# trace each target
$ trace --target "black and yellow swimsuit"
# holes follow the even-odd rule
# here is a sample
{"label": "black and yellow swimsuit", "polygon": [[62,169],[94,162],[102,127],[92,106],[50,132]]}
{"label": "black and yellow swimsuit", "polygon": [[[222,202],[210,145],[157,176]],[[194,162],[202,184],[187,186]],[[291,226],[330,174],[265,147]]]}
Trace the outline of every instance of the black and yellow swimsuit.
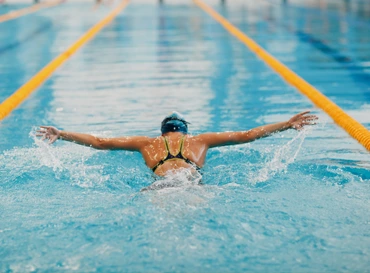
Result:
{"label": "black and yellow swimsuit", "polygon": [[167,156],[163,159],[158,162],[152,169],[153,172],[155,172],[157,168],[165,163],[166,161],[176,159],[181,159],[185,161],[187,163],[193,166],[194,166],[194,168],[198,170],[201,168],[183,155],[184,143],[185,136],[186,135],[182,136],[180,143],[180,149],[178,154],[176,155],[172,155],[170,152],[168,142],[166,138],[167,137],[163,137],[165,145],[166,150],[167,152]]}

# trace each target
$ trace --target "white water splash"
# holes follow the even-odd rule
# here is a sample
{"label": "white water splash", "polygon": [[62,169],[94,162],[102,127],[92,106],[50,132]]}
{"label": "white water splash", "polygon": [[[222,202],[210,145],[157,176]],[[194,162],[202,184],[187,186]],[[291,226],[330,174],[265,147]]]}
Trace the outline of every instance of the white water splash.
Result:
{"label": "white water splash", "polygon": [[168,188],[180,187],[183,188],[200,184],[202,178],[201,174],[196,171],[189,169],[183,168],[183,169],[170,172],[164,177],[158,178],[160,179],[156,181],[149,186],[142,189],[141,191],[152,190],[158,190]]}
{"label": "white water splash", "polygon": [[32,128],[32,129],[29,134],[29,135],[34,141],[37,147],[34,154],[39,160],[41,164],[41,166],[45,166],[50,167],[52,168],[54,172],[63,170],[63,165],[59,158],[58,159],[58,154],[53,151],[54,148],[46,142],[36,137],[35,130],[37,128]]}
{"label": "white water splash", "polygon": [[292,163],[293,163],[302,147],[303,141],[304,143],[305,138],[312,129],[310,128],[306,128],[301,130],[297,135],[286,144],[277,148],[274,152],[272,159],[264,164],[264,167],[257,172],[251,180],[253,184],[264,182],[277,173],[280,172],[286,171],[287,167]]}
{"label": "white water splash", "polygon": [[210,191],[208,187],[201,184],[202,176],[197,172],[187,169],[182,169],[169,174],[140,191],[149,198],[148,200],[155,208],[159,208],[177,217],[181,217],[181,215],[189,215],[188,213],[201,207],[208,207],[209,202],[215,195],[215,191]]}
{"label": "white water splash", "polygon": [[[4,170],[4,182],[11,182],[19,176],[25,174],[36,171],[43,172],[43,176],[51,173],[57,180],[63,175],[68,176],[72,185],[76,185],[82,187],[91,187],[102,184],[109,179],[109,175],[102,175],[103,166],[99,165],[86,164],[86,161],[99,151],[76,145],[71,150],[70,145],[50,145],[46,142],[36,137],[36,128],[33,127],[29,135],[33,140],[36,147],[26,148],[14,148],[0,154],[1,169]],[[47,167],[46,169],[42,167]]]}

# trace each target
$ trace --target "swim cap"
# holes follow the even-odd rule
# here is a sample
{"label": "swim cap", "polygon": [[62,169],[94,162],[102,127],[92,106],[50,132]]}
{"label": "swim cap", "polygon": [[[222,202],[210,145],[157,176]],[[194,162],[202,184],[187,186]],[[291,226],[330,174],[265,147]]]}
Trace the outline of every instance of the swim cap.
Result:
{"label": "swim cap", "polygon": [[180,132],[186,134],[188,133],[188,128],[187,124],[189,124],[183,117],[182,115],[177,112],[173,111],[170,115],[166,116],[162,122],[161,126],[161,130],[162,134],[164,134],[168,132]]}

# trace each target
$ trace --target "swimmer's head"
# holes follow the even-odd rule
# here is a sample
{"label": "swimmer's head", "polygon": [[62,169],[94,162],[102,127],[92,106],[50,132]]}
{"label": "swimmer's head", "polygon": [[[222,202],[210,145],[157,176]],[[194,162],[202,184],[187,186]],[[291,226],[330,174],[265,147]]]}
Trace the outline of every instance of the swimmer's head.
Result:
{"label": "swimmer's head", "polygon": [[187,124],[189,124],[184,118],[182,115],[177,112],[173,111],[170,115],[166,116],[162,122],[161,126],[161,130],[162,134],[164,134],[170,132],[180,132],[184,134],[188,134],[188,128]]}

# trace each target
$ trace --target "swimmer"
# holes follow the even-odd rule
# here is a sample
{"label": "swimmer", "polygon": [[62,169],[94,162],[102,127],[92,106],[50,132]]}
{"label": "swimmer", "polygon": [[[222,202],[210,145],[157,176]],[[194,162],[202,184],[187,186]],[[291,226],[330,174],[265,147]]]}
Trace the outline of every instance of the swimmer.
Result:
{"label": "swimmer", "polygon": [[98,149],[111,150],[124,150],[140,152],[147,166],[158,176],[166,176],[166,174],[172,173],[185,168],[195,172],[204,165],[208,149],[221,146],[242,144],[254,141],[271,135],[275,133],[284,131],[290,129],[300,130],[307,125],[313,125],[318,118],[316,115],[309,115],[310,111],[306,111],[295,115],[287,121],[261,126],[247,131],[206,133],[195,135],[188,134],[188,123],[181,114],[174,112],[164,118],[161,124],[161,135],[156,137],[138,136],[130,136],[111,138],[103,138],[81,133],[63,131],[51,126],[41,126],[36,135],[43,139],[48,139],[50,144],[54,143],[58,139],[68,141]]}

